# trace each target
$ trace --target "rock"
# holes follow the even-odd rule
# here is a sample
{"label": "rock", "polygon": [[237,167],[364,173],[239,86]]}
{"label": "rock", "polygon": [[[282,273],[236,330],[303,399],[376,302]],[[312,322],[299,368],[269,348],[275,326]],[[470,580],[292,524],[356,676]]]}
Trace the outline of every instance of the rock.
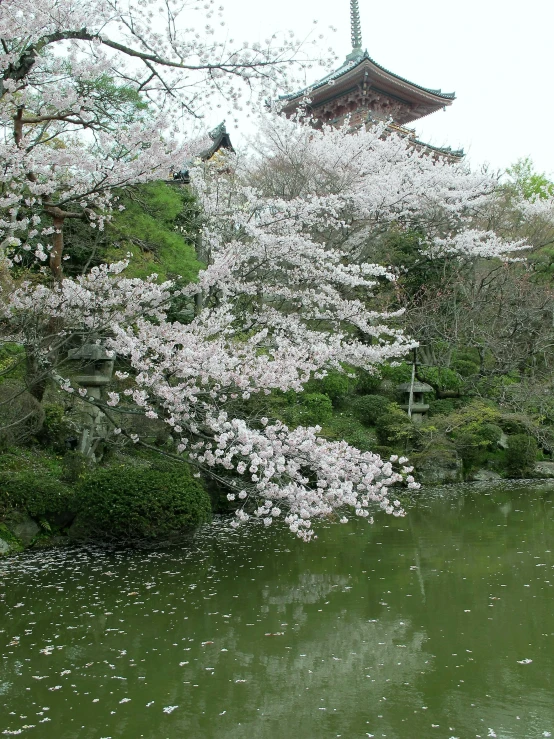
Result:
{"label": "rock", "polygon": [[482,482],[486,482],[498,480],[502,480],[503,479],[501,475],[491,470],[481,469],[471,473],[470,478],[471,481]]}
{"label": "rock", "polygon": [[449,448],[435,447],[423,453],[411,454],[409,463],[413,463],[418,481],[425,485],[440,485],[459,482],[463,480],[463,468],[462,461],[453,449]]}
{"label": "rock", "polygon": [[12,547],[10,543],[4,539],[3,539],[0,534],[0,556],[3,555],[8,554],[12,551]]}
{"label": "rock", "polygon": [[4,523],[0,523],[0,556],[9,554],[23,550],[23,545],[12,533]]}
{"label": "rock", "polygon": [[40,531],[40,527],[32,518],[22,511],[14,510],[9,515],[5,521],[6,528],[25,545],[29,545],[31,542]]}
{"label": "rock", "polygon": [[534,471],[534,476],[541,478],[554,478],[554,462],[540,461],[535,464]]}

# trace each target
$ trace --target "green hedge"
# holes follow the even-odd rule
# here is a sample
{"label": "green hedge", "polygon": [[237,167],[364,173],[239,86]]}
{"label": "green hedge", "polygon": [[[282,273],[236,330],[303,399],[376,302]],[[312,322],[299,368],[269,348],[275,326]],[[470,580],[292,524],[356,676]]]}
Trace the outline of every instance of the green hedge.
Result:
{"label": "green hedge", "polygon": [[356,412],[360,419],[365,425],[374,426],[378,419],[390,411],[391,405],[390,401],[382,395],[369,394],[363,396],[356,400],[355,408]]}
{"label": "green hedge", "polygon": [[405,412],[400,409],[397,404],[391,403],[386,413],[379,417],[375,424],[377,439],[380,445],[393,447],[397,451],[401,451],[405,449],[409,443],[415,439],[416,434],[416,430],[412,422]]}
{"label": "green hedge", "polygon": [[506,458],[507,470],[510,477],[521,478],[533,473],[534,464],[536,460],[538,447],[534,438],[526,434],[517,434],[509,437],[508,443],[509,445],[506,454]]}
{"label": "green hedge", "polygon": [[30,516],[35,517],[54,515],[75,510],[75,495],[72,489],[52,476],[44,474],[38,474],[32,471],[10,472],[0,472],[0,515],[14,508],[26,511]]}
{"label": "green hedge", "polygon": [[86,478],[77,488],[79,499],[78,516],[73,528],[76,538],[111,540],[121,544],[133,544],[172,539],[211,518],[211,507],[209,495],[185,464],[166,464],[161,462],[149,468],[133,468],[126,466],[98,470]]}

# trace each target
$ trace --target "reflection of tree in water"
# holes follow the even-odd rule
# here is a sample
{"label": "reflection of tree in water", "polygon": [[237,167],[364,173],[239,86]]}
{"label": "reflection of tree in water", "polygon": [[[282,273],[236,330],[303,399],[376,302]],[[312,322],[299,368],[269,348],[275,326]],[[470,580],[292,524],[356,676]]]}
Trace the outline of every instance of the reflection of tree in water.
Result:
{"label": "reflection of tree in water", "polygon": [[276,584],[264,588],[263,597],[266,602],[271,605],[286,606],[292,603],[312,604],[320,601],[328,595],[334,589],[348,587],[349,577],[341,575],[311,573],[307,572],[298,575],[298,582],[292,585]]}
{"label": "reflection of tree in water", "polygon": [[[248,687],[242,699],[240,712],[233,711],[233,717],[241,722],[240,726],[225,726],[225,736],[232,739],[254,736],[258,739],[273,739],[278,735],[324,736],[336,723],[337,731],[344,736],[357,736],[367,721],[375,728],[376,713],[386,713],[387,703],[402,695],[402,700],[414,698],[416,677],[431,667],[431,657],[422,646],[426,638],[423,631],[414,629],[410,622],[400,620],[365,622],[357,618],[348,621],[348,613],[341,612],[339,622],[332,615],[308,632],[305,628],[295,646],[276,655],[250,656],[251,671],[244,672]],[[221,705],[231,705],[236,692],[232,690],[221,699]],[[386,730],[386,717],[379,722],[380,729]],[[261,670],[264,680],[258,679]]]}
{"label": "reflection of tree in water", "polygon": [[[415,680],[431,667],[431,657],[424,648],[426,636],[423,630],[414,628],[410,620],[388,617],[378,620],[367,620],[345,608],[341,598],[332,598],[334,592],[340,593],[351,581],[348,576],[305,572],[298,575],[294,583],[277,583],[263,587],[261,612],[278,612],[286,623],[282,634],[267,636],[267,643],[261,650],[259,641],[253,642],[251,649],[245,648],[245,640],[238,635],[228,645],[233,655],[236,673],[232,682],[225,681],[219,686],[218,703],[221,711],[227,711],[227,718],[221,720],[221,731],[230,739],[253,737],[262,739],[288,735],[323,736],[337,721],[337,731],[345,736],[358,734],[368,719],[374,727],[375,716],[399,695],[413,697]],[[206,737],[219,735],[200,721],[182,723],[182,727]],[[214,710],[209,697],[204,694],[199,698],[207,703],[193,712],[197,717],[202,709],[213,716]],[[220,654],[214,654],[213,666],[221,670],[226,658]],[[244,685],[234,683],[237,678],[246,681]],[[321,612],[314,609],[315,603],[321,607]]]}

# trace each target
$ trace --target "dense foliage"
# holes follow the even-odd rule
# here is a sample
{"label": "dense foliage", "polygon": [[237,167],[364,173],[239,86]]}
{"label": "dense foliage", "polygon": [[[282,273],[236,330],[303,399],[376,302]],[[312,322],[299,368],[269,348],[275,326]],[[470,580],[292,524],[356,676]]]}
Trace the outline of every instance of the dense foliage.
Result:
{"label": "dense foliage", "polygon": [[183,464],[147,468],[122,466],[98,470],[86,478],[78,488],[78,513],[73,534],[79,538],[110,541],[126,544],[144,544],[172,540],[211,518],[211,508],[209,496],[202,486],[191,474]]}

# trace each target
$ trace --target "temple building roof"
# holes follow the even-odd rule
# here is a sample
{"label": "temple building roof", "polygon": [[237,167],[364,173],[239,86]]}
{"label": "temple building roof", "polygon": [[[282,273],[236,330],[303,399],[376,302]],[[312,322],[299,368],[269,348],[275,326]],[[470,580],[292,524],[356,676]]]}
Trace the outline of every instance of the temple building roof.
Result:
{"label": "temple building roof", "polygon": [[352,51],[341,66],[320,80],[302,90],[279,98],[284,114],[291,115],[304,105],[308,114],[317,121],[339,125],[346,116],[350,116],[351,124],[356,125],[367,121],[368,115],[374,120],[392,120],[395,124],[403,126],[452,104],[456,93],[446,93],[439,89],[423,87],[400,76],[383,67],[370,57],[367,51],[362,50],[361,29],[358,0],[350,0]]}
{"label": "temple building roof", "polygon": [[451,104],[456,98],[455,93],[445,93],[440,89],[427,88],[416,84],[392,72],[379,64],[369,56],[368,52],[359,50],[348,55],[344,63],[340,67],[312,85],[292,94],[280,96],[280,100],[296,101],[309,96],[315,104],[315,99],[322,96],[315,92],[324,86],[335,86],[342,82],[353,82],[359,77],[360,73],[365,77],[372,77],[372,85],[381,82],[382,86],[398,92],[399,96],[436,104],[440,108]]}
{"label": "temple building roof", "polygon": [[224,121],[210,132],[199,138],[189,142],[187,146],[188,152],[188,156],[179,169],[172,172],[172,180],[176,180],[184,182],[189,182],[189,170],[195,160],[208,161],[219,151],[223,149],[234,152],[229,133],[227,132]]}

